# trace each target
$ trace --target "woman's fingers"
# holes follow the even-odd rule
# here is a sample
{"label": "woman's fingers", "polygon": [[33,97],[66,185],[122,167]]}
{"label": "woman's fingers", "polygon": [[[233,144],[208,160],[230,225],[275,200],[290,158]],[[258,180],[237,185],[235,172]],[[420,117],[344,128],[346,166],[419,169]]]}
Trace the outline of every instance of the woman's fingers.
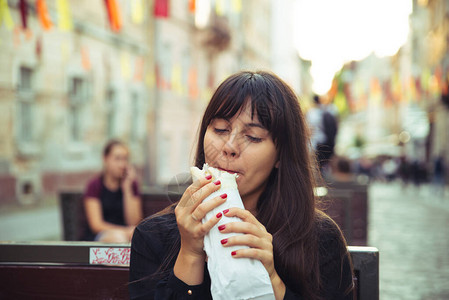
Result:
{"label": "woman's fingers", "polygon": [[[205,236],[222,218],[222,213],[220,212],[213,217],[208,220],[203,224],[202,225],[202,230]],[[221,198],[220,199],[222,200],[217,201],[217,203],[220,202],[222,203],[226,200]],[[210,201],[212,201],[211,199]],[[218,205],[220,205],[219,203]]]}
{"label": "woman's fingers", "polygon": [[192,217],[197,220],[200,221],[206,216],[206,214],[215,208],[219,206],[225,202],[227,198],[227,195],[228,194],[224,193],[219,196],[213,198],[205,202],[202,202],[198,205],[196,207],[192,213]]}
{"label": "woman's fingers", "polygon": [[237,235],[221,240],[222,245],[226,247],[234,246],[239,245],[243,245],[247,246],[251,248],[255,248],[268,250],[272,250],[272,243],[267,239],[262,238],[255,236],[251,234],[247,234],[243,235]]}
{"label": "woman's fingers", "polygon": [[260,222],[256,219],[254,215],[247,210],[235,207],[232,207],[225,211],[224,212],[225,216],[230,217],[236,217],[240,218],[243,222],[248,222],[256,224],[260,224]]}
{"label": "woman's fingers", "polygon": [[245,248],[234,251],[232,251],[231,254],[234,258],[250,258],[255,259],[261,261],[269,273],[270,275],[272,270],[271,270],[270,266],[273,265],[273,253],[269,251],[266,251],[262,249],[252,248]]}
{"label": "woman's fingers", "polygon": [[189,207],[193,209],[197,206],[208,196],[213,192],[219,189],[221,182],[217,181],[211,182],[213,177],[209,176],[199,179],[194,182],[187,188],[182,197],[178,205],[178,206],[183,207]]}
{"label": "woman's fingers", "polygon": [[243,222],[234,222],[227,224],[226,232],[230,232],[249,233],[261,237],[265,236],[271,239],[271,235],[267,232],[265,226],[263,225],[247,210],[242,209],[234,207],[232,207],[224,211],[224,215],[227,217],[236,217],[240,218]]}

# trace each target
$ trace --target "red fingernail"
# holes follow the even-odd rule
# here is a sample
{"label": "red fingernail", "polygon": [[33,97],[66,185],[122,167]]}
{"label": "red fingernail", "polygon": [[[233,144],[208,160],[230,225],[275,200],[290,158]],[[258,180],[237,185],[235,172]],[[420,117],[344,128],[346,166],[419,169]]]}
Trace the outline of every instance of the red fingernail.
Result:
{"label": "red fingernail", "polygon": [[212,174],[211,176],[210,174],[205,177],[206,180],[210,180],[212,178]]}
{"label": "red fingernail", "polygon": [[215,185],[219,185],[221,183],[220,180],[218,180],[214,182]]}
{"label": "red fingernail", "polygon": [[227,243],[228,241],[228,239],[223,239],[222,241],[221,239],[221,244],[223,244],[223,245]]}
{"label": "red fingernail", "polygon": [[222,213],[220,212],[218,213],[217,213],[216,217],[219,218],[220,218],[222,217]]}
{"label": "red fingernail", "polygon": [[224,211],[223,209],[223,214],[225,214],[229,212],[229,209],[225,209]]}
{"label": "red fingernail", "polygon": [[217,227],[219,228],[218,229],[221,231],[225,229],[227,227],[225,225],[221,225]]}
{"label": "red fingernail", "polygon": [[227,194],[225,193],[219,196],[223,199],[227,198]]}
{"label": "red fingernail", "polygon": [[236,251],[232,251],[231,254],[233,256],[237,255],[236,254]]}

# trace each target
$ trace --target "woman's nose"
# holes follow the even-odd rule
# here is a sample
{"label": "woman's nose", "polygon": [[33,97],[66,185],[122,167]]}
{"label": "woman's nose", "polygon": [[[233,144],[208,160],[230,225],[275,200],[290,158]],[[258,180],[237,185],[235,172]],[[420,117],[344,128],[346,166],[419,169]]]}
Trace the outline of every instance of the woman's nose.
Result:
{"label": "woman's nose", "polygon": [[223,148],[223,154],[228,157],[235,158],[239,156],[239,142],[236,134],[231,134],[230,136],[225,143],[224,147]]}

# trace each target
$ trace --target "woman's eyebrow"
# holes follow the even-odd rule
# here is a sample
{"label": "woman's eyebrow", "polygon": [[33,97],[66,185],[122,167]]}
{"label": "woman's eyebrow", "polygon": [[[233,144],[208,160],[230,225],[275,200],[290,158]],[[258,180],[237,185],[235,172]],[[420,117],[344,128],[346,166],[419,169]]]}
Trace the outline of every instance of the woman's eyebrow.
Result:
{"label": "woman's eyebrow", "polygon": [[254,128],[252,127],[260,128],[264,130],[266,130],[266,129],[262,124],[258,123],[247,123],[246,122],[245,127]]}

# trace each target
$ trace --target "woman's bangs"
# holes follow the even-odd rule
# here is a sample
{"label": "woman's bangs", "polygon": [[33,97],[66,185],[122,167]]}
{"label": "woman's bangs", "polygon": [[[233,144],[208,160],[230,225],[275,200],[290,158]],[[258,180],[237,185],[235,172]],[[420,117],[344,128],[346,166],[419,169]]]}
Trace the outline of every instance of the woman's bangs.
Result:
{"label": "woman's bangs", "polygon": [[219,99],[221,99],[220,103],[218,108],[212,117],[212,119],[216,118],[220,118],[228,120],[232,119],[234,116],[238,114],[241,109],[248,101],[247,91],[244,87],[240,89],[233,89],[231,93],[224,95],[219,95]]}

